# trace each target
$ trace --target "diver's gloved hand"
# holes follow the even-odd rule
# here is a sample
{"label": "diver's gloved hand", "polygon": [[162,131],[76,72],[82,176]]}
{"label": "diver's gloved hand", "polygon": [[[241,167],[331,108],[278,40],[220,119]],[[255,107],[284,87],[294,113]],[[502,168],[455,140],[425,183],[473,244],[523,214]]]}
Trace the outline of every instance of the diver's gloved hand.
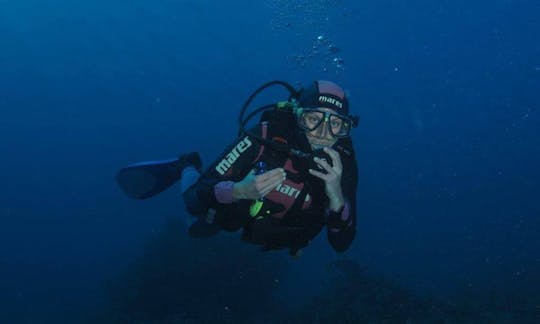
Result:
{"label": "diver's gloved hand", "polygon": [[254,171],[250,172],[246,177],[233,185],[233,200],[245,199],[256,200],[265,196],[284,181],[286,178],[286,174],[283,168],[276,168],[256,176]]}
{"label": "diver's gloved hand", "polygon": [[323,180],[325,184],[325,191],[330,203],[329,208],[335,211],[339,210],[344,204],[344,197],[341,188],[341,178],[343,169],[341,160],[338,152],[331,148],[326,147],[322,150],[330,156],[331,160],[331,165],[325,160],[318,157],[314,157],[315,162],[327,172],[325,173],[313,169],[309,169],[309,173]]}

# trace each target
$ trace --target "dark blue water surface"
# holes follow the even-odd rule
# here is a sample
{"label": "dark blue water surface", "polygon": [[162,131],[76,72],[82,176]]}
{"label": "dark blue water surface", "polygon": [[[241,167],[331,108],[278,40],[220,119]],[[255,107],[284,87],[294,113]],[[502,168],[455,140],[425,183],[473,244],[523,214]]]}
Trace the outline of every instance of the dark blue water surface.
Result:
{"label": "dark blue water surface", "polygon": [[[540,318],[540,74],[540,2],[531,0],[454,1],[360,1],[328,0],[142,1],[101,0],[85,1],[0,1],[0,323],[191,323],[224,321],[232,323],[315,322],[383,323],[428,322],[469,323],[533,323]],[[262,83],[276,79],[298,86],[316,79],[330,79],[346,87],[353,112],[361,116],[360,126],[352,132],[360,173],[358,193],[358,232],[352,247],[342,255],[332,251],[323,232],[296,260],[284,252],[264,253],[239,241],[239,234],[225,234],[203,241],[188,238],[183,221],[185,214],[178,186],[146,202],[129,200],[113,182],[117,169],[132,162],[172,157],[197,149],[208,164],[236,137],[238,113],[245,99]],[[285,99],[286,92],[274,89],[264,95],[264,103]]]}

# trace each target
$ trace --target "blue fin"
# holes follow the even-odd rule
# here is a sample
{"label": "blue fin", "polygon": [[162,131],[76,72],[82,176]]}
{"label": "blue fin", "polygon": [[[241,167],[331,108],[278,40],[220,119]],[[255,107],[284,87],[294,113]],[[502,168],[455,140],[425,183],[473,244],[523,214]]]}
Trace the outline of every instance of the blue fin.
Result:
{"label": "blue fin", "polygon": [[131,198],[140,200],[149,198],[160,193],[168,188],[181,179],[182,164],[178,158],[164,160],[156,161],[150,161],[133,164],[121,169],[116,176],[116,180],[121,189]]}

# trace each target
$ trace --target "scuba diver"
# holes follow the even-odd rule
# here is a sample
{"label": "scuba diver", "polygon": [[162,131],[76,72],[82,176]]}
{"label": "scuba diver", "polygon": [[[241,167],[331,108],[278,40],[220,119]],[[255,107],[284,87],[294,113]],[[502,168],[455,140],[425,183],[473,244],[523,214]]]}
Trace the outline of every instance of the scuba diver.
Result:
{"label": "scuba diver", "polygon": [[[340,86],[330,81],[318,80],[299,90],[282,81],[269,82],[257,89],[246,102],[240,114],[238,137],[218,158],[203,171],[201,159],[197,152],[188,153],[171,160],[146,162],[134,164],[120,170],[117,175],[117,182],[127,195],[136,199],[144,199],[154,196],[180,179],[183,200],[187,211],[196,218],[187,231],[193,237],[211,237],[221,230],[234,231],[242,230],[242,241],[260,245],[263,251],[289,249],[290,255],[297,256],[326,225],[328,242],[338,253],[347,250],[355,237],[356,227],[356,209],[357,167],[350,132],[358,123],[358,117],[349,114],[349,103],[344,91]],[[252,101],[263,89],[279,84],[290,92],[288,100],[259,108],[244,119],[245,112]],[[246,129],[248,121],[262,111],[262,115],[257,126]]]}

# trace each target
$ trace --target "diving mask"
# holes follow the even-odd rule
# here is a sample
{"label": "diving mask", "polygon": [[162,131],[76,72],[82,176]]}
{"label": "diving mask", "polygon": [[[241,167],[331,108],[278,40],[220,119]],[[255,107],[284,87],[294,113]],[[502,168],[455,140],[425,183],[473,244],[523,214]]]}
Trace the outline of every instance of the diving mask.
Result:
{"label": "diving mask", "polygon": [[340,138],[347,137],[350,135],[350,131],[354,123],[350,117],[339,114],[333,111],[327,111],[316,108],[300,108],[297,114],[297,124],[303,129],[307,131],[313,131],[325,123],[330,133],[333,137]]}

